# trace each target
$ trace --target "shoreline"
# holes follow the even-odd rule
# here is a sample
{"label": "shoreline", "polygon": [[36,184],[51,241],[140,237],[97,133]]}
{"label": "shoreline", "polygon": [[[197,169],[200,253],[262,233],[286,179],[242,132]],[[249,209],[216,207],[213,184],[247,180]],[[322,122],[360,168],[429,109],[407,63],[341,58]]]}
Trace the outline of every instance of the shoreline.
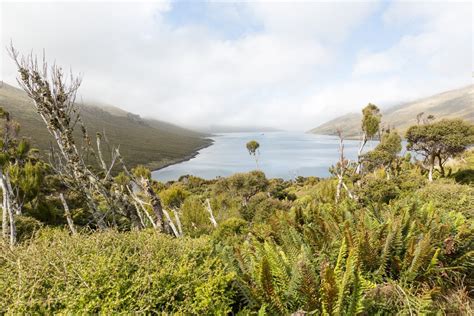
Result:
{"label": "shoreline", "polygon": [[149,165],[152,173],[173,165],[188,161],[198,156],[200,150],[207,148],[213,145],[215,142],[213,139],[209,138],[204,138],[210,141],[209,142],[198,147],[191,153],[180,158],[166,162],[158,167],[151,167],[152,166],[157,164],[151,163]]}

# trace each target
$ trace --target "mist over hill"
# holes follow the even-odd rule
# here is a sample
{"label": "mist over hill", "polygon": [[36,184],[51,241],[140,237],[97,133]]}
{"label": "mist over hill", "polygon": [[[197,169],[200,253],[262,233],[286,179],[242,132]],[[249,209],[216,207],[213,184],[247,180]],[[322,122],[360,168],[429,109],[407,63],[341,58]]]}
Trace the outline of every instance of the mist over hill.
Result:
{"label": "mist over hill", "polygon": [[[439,94],[385,109],[382,108],[382,125],[387,128],[394,128],[403,134],[408,127],[417,123],[416,117],[420,113],[424,113],[425,116],[434,115],[435,119],[452,118],[461,118],[474,123],[474,84],[469,86],[444,92]],[[346,137],[357,137],[361,134],[360,124],[362,116],[361,113],[348,113],[327,122],[309,131],[310,133],[328,135],[334,135],[337,129],[341,129]]]}
{"label": "mist over hill", "polygon": [[[90,135],[94,137],[97,132],[104,132],[110,144],[116,146],[120,146],[120,150],[129,166],[142,164],[152,169],[156,169],[171,163],[187,159],[195,155],[200,148],[210,145],[212,141],[206,138],[206,134],[193,131],[159,120],[144,118],[111,105],[91,104],[84,104],[81,108],[81,115]],[[10,85],[3,83],[0,88],[0,106],[12,114],[13,118],[21,124],[20,135],[30,139],[33,145],[38,148],[44,154],[49,150],[52,139],[44,123],[36,112],[32,102],[23,91]],[[79,131],[76,132],[77,139],[80,139]]]}

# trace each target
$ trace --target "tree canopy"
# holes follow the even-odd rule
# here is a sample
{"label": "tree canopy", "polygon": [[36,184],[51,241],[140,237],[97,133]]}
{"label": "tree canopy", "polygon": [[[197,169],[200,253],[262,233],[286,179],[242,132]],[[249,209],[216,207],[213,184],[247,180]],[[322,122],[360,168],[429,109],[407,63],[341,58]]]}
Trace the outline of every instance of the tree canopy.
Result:
{"label": "tree canopy", "polygon": [[375,136],[379,130],[380,123],[381,121],[381,116],[379,108],[375,105],[371,103],[369,103],[362,111],[363,116],[362,121],[362,130],[367,138],[371,138]]}
{"label": "tree canopy", "polygon": [[253,140],[250,140],[246,145],[246,147],[248,151],[251,156],[254,156],[256,162],[256,166],[258,170],[258,156],[257,158],[258,153],[258,149],[260,146],[260,145],[257,141]]}
{"label": "tree canopy", "polygon": [[250,155],[256,155],[257,151],[260,146],[260,145],[257,141],[253,140],[250,140],[246,145],[246,147]]}
{"label": "tree canopy", "polygon": [[444,173],[444,164],[448,158],[453,157],[465,151],[468,146],[474,143],[474,125],[459,119],[445,119],[440,121],[428,124],[420,125],[416,125],[409,128],[406,133],[407,145],[407,149],[415,152],[421,155],[425,158],[425,163],[428,163],[431,174],[437,159],[441,172]]}

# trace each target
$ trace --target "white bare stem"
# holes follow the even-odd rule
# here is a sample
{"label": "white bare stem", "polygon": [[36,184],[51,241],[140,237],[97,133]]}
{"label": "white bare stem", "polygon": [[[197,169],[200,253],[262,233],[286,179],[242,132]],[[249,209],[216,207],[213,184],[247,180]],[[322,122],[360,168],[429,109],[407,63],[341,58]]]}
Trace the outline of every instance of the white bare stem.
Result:
{"label": "white bare stem", "polygon": [[0,170],[0,186],[2,190],[3,197],[2,206],[2,236],[5,240],[8,238],[9,230],[8,232],[9,227],[8,214],[9,216],[8,203],[8,195],[5,182],[3,176],[3,174]]}
{"label": "white bare stem", "polygon": [[77,234],[77,232],[73,221],[69,207],[63,193],[60,193],[59,197],[60,197],[65,212],[65,216],[68,224],[68,226],[73,236]]}
{"label": "white bare stem", "polygon": [[164,209],[163,208],[163,212],[168,222],[168,224],[172,231],[175,236],[176,237],[180,237],[179,231],[178,230],[171,219],[171,218],[168,212]]}
{"label": "white bare stem", "polygon": [[182,225],[180,220],[178,211],[176,210],[174,210],[175,219],[177,224],[177,226],[180,236],[184,236],[183,235]]}
{"label": "white bare stem", "polygon": [[213,213],[210,203],[209,199],[206,199],[205,203],[206,205],[207,212],[208,212],[210,216],[209,218],[213,226],[216,227],[218,226],[217,221],[216,221],[214,216]]}

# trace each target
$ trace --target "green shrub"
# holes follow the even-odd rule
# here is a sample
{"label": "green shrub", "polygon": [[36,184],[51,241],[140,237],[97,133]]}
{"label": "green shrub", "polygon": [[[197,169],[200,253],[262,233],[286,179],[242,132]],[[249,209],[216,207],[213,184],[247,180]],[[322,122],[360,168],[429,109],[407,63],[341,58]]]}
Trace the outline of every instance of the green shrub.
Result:
{"label": "green shrub", "polygon": [[242,210],[242,217],[248,221],[264,222],[275,213],[280,210],[288,210],[289,206],[282,201],[268,196],[268,193],[261,192],[253,196],[252,196],[247,204]]}
{"label": "green shrub", "polygon": [[181,208],[181,221],[183,226],[184,234],[195,237],[204,234],[212,232],[213,227],[209,218],[209,214],[206,210],[202,201],[199,196],[189,196],[184,202]]}
{"label": "green shrub", "polygon": [[236,241],[242,239],[248,233],[249,229],[249,223],[241,218],[230,218],[225,221],[219,224],[219,225],[212,235],[212,239],[217,242],[222,242],[224,241],[229,244],[237,244]]}
{"label": "green shrub", "polygon": [[372,203],[388,203],[392,200],[398,197],[400,193],[400,189],[395,181],[375,176],[368,176],[361,181],[360,187],[358,187],[356,192],[361,198],[366,205]]}
{"label": "green shrub", "polygon": [[432,202],[437,209],[444,212],[455,211],[459,211],[470,218],[474,217],[474,187],[471,186],[458,184],[451,180],[440,180],[429,184],[417,191],[416,195],[419,200],[426,202]]}
{"label": "green shrub", "polygon": [[169,208],[175,209],[179,208],[184,201],[190,194],[190,193],[185,190],[182,186],[181,184],[177,183],[172,185],[168,188],[162,191],[161,191],[159,195],[163,203],[163,206]]}
{"label": "green shrub", "polygon": [[234,293],[232,286],[233,274],[226,271],[220,259],[212,254],[211,244],[208,238],[190,239],[175,239],[150,231],[121,233],[110,231],[88,235],[71,236],[64,230],[43,230],[35,240],[20,245],[11,252],[3,242],[0,246],[0,314],[51,314],[55,313],[70,314],[163,313],[198,314],[225,314],[230,312]]}
{"label": "green shrub", "polygon": [[241,197],[247,202],[251,197],[259,192],[263,192],[267,190],[269,182],[266,178],[264,173],[260,171],[252,171],[248,173],[237,173],[227,178],[223,178],[215,183],[213,193],[217,194],[226,192],[232,195]]}

